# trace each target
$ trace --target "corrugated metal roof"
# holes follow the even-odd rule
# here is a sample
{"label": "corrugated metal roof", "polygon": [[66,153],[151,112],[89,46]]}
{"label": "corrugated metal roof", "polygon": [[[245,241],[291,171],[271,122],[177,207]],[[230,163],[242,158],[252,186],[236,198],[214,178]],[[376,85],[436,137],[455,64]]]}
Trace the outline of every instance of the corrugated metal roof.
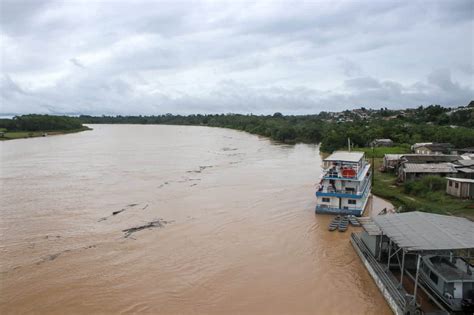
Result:
{"label": "corrugated metal roof", "polygon": [[470,173],[468,174],[474,173],[474,169],[470,168],[458,168],[456,169],[460,172],[466,173]]}
{"label": "corrugated metal roof", "polygon": [[374,216],[373,220],[383,233],[392,239],[399,247],[404,248],[410,251],[423,250],[440,250],[463,249],[474,248],[474,223],[464,218],[442,215],[420,212],[408,212],[408,213]]}
{"label": "corrugated metal roof", "polygon": [[464,153],[466,154],[462,154],[461,157],[460,155],[461,159],[466,160],[470,160],[474,159],[474,154],[470,153]]}
{"label": "corrugated metal roof", "polygon": [[402,154],[385,154],[384,157],[387,160],[398,160],[404,155]]}
{"label": "corrugated metal roof", "polygon": [[464,166],[474,166],[474,160],[461,160],[463,159],[457,161],[454,163]]}
{"label": "corrugated metal roof", "polygon": [[362,217],[358,218],[358,220],[362,225],[365,231],[370,235],[381,235],[382,233],[382,231],[380,229],[373,221],[370,217]]}
{"label": "corrugated metal roof", "polygon": [[456,161],[461,159],[461,157],[457,155],[431,154],[432,155],[418,154],[407,154],[403,155],[403,160],[404,160],[408,163],[417,163],[438,162],[451,162]]}
{"label": "corrugated metal roof", "polygon": [[438,163],[434,164],[418,163],[405,163],[404,166],[403,171],[406,173],[456,173],[457,171],[455,167],[452,164],[448,163]]}
{"label": "corrugated metal roof", "polygon": [[474,183],[474,179],[460,178],[454,178],[448,177],[447,179],[454,181],[460,182],[473,183]]}
{"label": "corrugated metal roof", "polygon": [[328,161],[340,161],[357,162],[361,160],[363,158],[364,154],[363,152],[357,152],[341,151],[337,151],[333,153],[330,156],[323,160]]}

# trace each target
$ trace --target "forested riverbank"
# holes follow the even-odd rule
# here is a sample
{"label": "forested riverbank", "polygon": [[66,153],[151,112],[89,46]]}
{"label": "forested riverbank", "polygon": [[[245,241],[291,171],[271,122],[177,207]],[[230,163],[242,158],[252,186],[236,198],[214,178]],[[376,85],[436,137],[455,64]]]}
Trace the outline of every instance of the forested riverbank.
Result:
{"label": "forested riverbank", "polygon": [[158,124],[181,125],[198,125],[236,129],[268,137],[274,140],[289,143],[303,142],[308,143],[320,143],[322,151],[329,152],[346,147],[348,137],[355,147],[366,147],[374,138],[390,138],[397,144],[406,146],[416,142],[450,142],[456,147],[463,147],[474,146],[474,104],[465,107],[447,108],[436,105],[403,110],[390,110],[386,109],[374,110],[364,108],[336,113],[323,112],[316,115],[285,115],[278,113],[271,115],[213,114],[209,115],[190,115],[186,116],[169,114],[154,116],[80,116],[79,119],[84,123],[125,124]]}
{"label": "forested riverbank", "polygon": [[10,119],[0,119],[0,140],[7,140],[42,136],[51,135],[64,134],[89,130],[91,129],[83,124],[78,118],[66,116],[44,115],[31,114],[31,115],[16,116]]}

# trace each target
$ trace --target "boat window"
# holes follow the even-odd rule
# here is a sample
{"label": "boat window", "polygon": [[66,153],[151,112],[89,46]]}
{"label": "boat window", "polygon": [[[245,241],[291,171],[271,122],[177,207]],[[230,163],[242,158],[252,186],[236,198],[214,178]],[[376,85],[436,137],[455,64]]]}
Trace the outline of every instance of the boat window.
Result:
{"label": "boat window", "polygon": [[330,202],[330,198],[322,198],[322,202]]}
{"label": "boat window", "polygon": [[355,205],[356,204],[356,200],[350,199],[348,200],[348,204],[352,204]]}
{"label": "boat window", "polygon": [[430,279],[436,284],[438,284],[438,277],[435,273],[431,272],[430,275]]}

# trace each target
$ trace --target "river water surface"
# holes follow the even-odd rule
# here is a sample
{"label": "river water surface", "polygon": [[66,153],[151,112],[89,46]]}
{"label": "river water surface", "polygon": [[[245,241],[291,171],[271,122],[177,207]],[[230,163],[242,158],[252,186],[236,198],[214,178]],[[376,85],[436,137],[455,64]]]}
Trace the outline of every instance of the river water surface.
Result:
{"label": "river water surface", "polygon": [[[318,145],[277,145],[266,139],[233,130],[201,127],[121,125],[93,125],[94,130],[75,134],[1,142],[0,191],[0,313],[79,313],[242,314],[392,314],[385,301],[350,245],[349,233],[327,232],[327,225],[331,217],[314,214],[314,186],[321,172]],[[146,225],[150,228],[127,232],[122,230]]]}

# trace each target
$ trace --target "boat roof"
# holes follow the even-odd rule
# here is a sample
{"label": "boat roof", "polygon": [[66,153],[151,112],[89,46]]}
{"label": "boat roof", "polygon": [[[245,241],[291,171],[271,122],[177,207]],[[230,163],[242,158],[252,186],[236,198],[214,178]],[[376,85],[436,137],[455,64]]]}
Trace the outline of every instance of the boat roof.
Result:
{"label": "boat roof", "polygon": [[464,218],[415,211],[404,213],[385,215],[381,215],[373,217],[373,221],[380,229],[383,234],[389,237],[400,247],[409,251],[467,249],[474,248],[474,222]]}
{"label": "boat roof", "polygon": [[359,162],[364,156],[364,152],[358,152],[340,151],[336,151],[333,153],[325,159],[323,160],[326,161],[340,161],[355,162]]}
{"label": "boat roof", "polygon": [[[447,258],[438,256],[432,256],[428,258],[430,262],[435,268],[436,272],[441,276],[448,282],[457,281],[461,280],[462,281],[474,282],[474,275],[466,273],[467,268],[464,261],[458,260],[456,264],[454,264],[448,261]],[[459,262],[461,262],[462,266],[459,266]]]}

